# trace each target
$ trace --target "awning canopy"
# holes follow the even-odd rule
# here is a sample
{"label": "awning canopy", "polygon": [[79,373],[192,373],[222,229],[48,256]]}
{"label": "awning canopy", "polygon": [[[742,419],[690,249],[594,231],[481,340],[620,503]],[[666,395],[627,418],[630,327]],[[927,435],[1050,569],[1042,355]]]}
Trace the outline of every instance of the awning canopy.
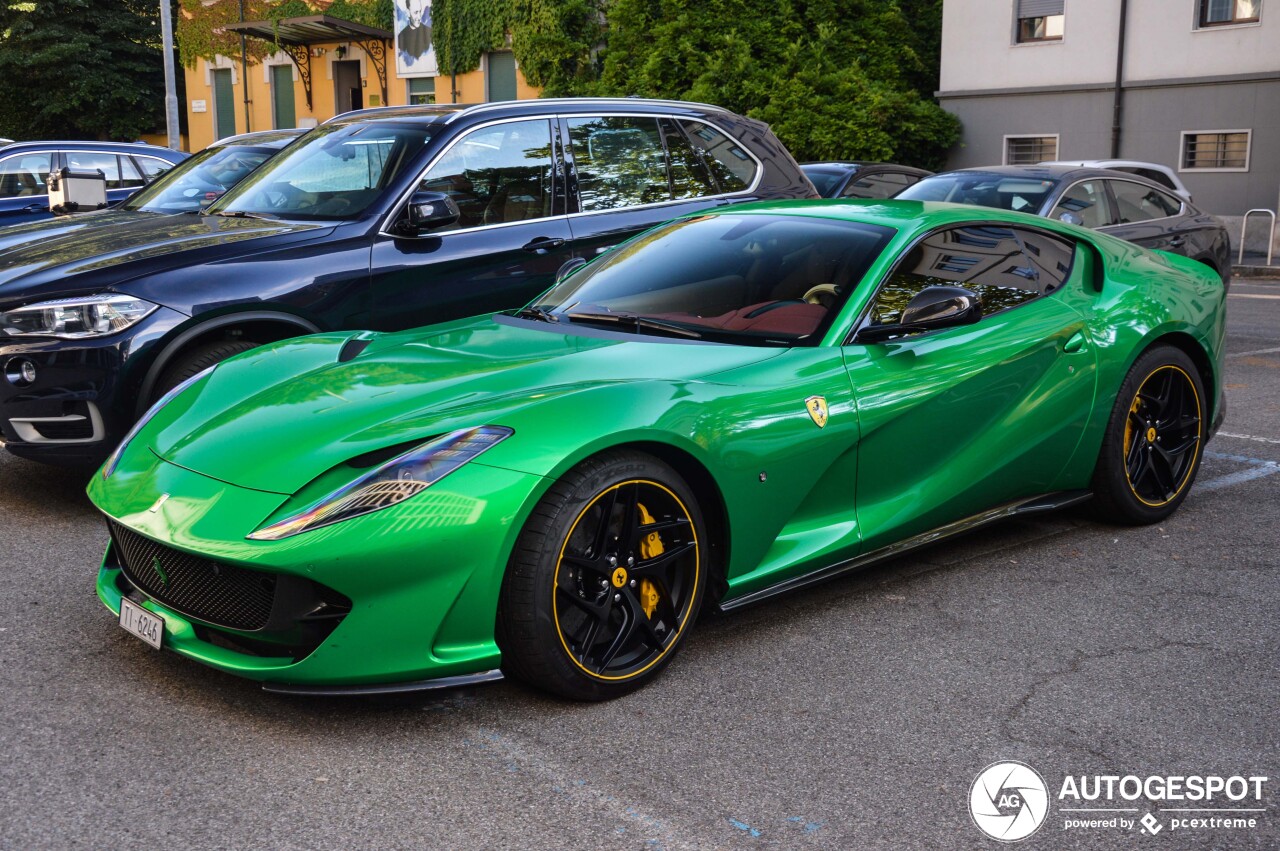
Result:
{"label": "awning canopy", "polygon": [[224,25],[222,30],[260,39],[275,45],[289,55],[298,69],[304,88],[308,109],[312,108],[311,46],[338,41],[350,41],[361,47],[374,67],[381,85],[382,103],[387,104],[386,56],[394,34],[390,31],[321,14],[282,19],[276,22],[268,21],[243,22]]}

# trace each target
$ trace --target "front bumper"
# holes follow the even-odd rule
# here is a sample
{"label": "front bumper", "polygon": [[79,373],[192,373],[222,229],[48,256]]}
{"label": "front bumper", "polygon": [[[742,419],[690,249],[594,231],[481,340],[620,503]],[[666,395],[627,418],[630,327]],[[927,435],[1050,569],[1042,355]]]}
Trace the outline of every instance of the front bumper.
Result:
{"label": "front bumper", "polygon": [[[348,598],[351,608],[315,646],[279,640],[289,625],[276,623],[261,632],[232,629],[182,613],[148,595],[123,570],[111,546],[98,573],[97,594],[117,616],[125,595],[164,618],[163,647],[217,669],[261,682],[270,690],[334,694],[419,689],[441,678],[465,677],[464,682],[493,679],[501,658],[493,636],[498,597],[507,560],[525,508],[542,488],[542,478],[472,462],[399,506],[271,543],[244,539],[285,500],[285,496],[239,488],[156,459],[149,471],[119,471],[106,481],[97,475],[89,489],[92,500],[120,525],[171,550],[266,575],[301,577]],[[170,495],[152,512],[162,494]]]}
{"label": "front bumper", "polygon": [[[101,463],[132,423],[138,411],[138,393],[155,343],[188,318],[163,306],[132,327],[109,337],[80,340],[16,340],[0,336],[0,440],[11,453],[40,462],[74,465]],[[35,382],[28,383],[13,378],[21,361],[30,361],[36,372]]]}

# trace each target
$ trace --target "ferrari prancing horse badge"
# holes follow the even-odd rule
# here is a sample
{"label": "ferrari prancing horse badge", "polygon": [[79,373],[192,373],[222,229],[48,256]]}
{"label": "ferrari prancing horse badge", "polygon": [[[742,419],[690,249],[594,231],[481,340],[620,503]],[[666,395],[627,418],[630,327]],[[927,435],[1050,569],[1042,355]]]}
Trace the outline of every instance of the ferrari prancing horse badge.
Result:
{"label": "ferrari prancing horse badge", "polygon": [[814,423],[820,428],[824,428],[828,420],[828,406],[824,396],[810,396],[805,401],[806,408]]}

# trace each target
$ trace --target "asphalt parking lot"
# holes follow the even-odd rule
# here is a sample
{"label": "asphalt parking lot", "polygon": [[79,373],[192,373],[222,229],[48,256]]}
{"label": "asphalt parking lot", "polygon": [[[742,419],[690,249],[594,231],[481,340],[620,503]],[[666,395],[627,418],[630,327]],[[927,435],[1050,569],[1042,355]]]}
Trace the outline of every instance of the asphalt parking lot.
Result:
{"label": "asphalt parking lot", "polygon": [[[1280,463],[1280,282],[1236,281],[1229,299],[1228,415],[1184,507],[1162,526],[1120,530],[1068,513],[1006,523],[848,578],[734,614],[704,619],[666,675],[636,695],[604,705],[567,705],[505,682],[464,692],[395,699],[316,700],[282,698],[146,645],[124,633],[93,595],[93,579],[106,533],[82,492],[84,476],[0,456],[0,832],[2,848],[849,848],[994,848],[970,820],[966,801],[976,773],[997,760],[1020,760],[1038,769],[1050,786],[1050,814],[1026,847],[1280,848]],[[1182,830],[1065,829],[1055,794],[1065,775],[1264,775],[1270,778],[1255,828]]]}

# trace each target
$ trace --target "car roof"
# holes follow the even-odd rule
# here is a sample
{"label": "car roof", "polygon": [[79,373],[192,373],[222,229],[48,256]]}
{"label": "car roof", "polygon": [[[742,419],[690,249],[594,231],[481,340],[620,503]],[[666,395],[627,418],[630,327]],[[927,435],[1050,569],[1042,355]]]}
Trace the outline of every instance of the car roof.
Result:
{"label": "car roof", "polygon": [[325,124],[375,120],[393,120],[451,124],[463,119],[477,116],[500,117],[507,115],[538,115],[571,112],[596,112],[603,108],[622,111],[668,113],[675,111],[685,111],[692,114],[732,115],[731,111],[713,105],[687,101],[625,97],[621,98],[543,98],[473,104],[444,104],[377,107],[343,113],[327,120]]}
{"label": "car roof", "polygon": [[174,157],[180,160],[190,155],[164,147],[142,143],[127,143],[75,140],[41,140],[18,142],[0,147],[0,154],[36,149],[54,149],[59,150],[68,149],[133,154],[163,158]]}
{"label": "car roof", "polygon": [[1154,162],[1122,159],[1098,159],[1094,160],[1059,160],[1042,162],[1041,165],[1064,165],[1110,169],[1118,166],[1124,167],[1147,168],[1172,173],[1173,169],[1166,165]]}
{"label": "car roof", "polygon": [[225,137],[214,142],[208,147],[249,146],[257,146],[281,148],[304,133],[304,129],[277,129],[271,130],[258,131]]}
{"label": "car roof", "polygon": [[1114,180],[1124,180],[1141,183],[1159,189],[1164,192],[1171,192],[1169,188],[1140,175],[1101,168],[1069,165],[1040,163],[1036,165],[1012,165],[968,168],[938,173],[932,177],[942,177],[959,174],[983,174],[1004,177],[1017,177],[1030,179],[1059,181],[1085,179],[1091,177]]}

